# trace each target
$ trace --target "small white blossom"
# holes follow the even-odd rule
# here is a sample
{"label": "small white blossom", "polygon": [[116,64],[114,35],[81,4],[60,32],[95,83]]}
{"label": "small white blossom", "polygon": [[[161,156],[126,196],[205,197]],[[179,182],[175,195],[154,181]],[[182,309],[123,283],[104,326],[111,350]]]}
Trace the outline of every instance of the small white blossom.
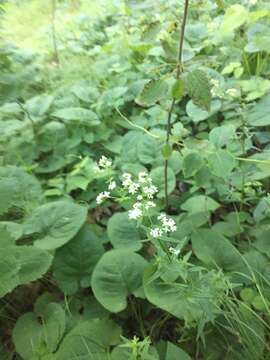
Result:
{"label": "small white blossom", "polygon": [[158,228],[153,228],[152,230],[151,228],[150,234],[152,237],[157,238],[162,236],[163,234],[163,233],[162,229]]}
{"label": "small white blossom", "polygon": [[142,183],[146,182],[147,178],[147,173],[145,172],[139,172],[138,177],[139,182]]}
{"label": "small white blossom", "polygon": [[180,254],[180,250],[178,249],[176,249],[172,247],[170,247],[169,250],[169,252],[176,256],[178,256]]}
{"label": "small white blossom", "polygon": [[110,190],[114,190],[116,187],[116,182],[115,181],[111,181],[109,184],[108,189]]}
{"label": "small white blossom", "polygon": [[137,207],[138,208],[134,208],[131,210],[129,210],[128,215],[130,219],[132,219],[136,220],[142,216],[142,211],[141,209]]}
{"label": "small white blossom", "polygon": [[122,176],[123,179],[122,184],[124,188],[128,188],[132,183],[132,179],[131,174],[127,173],[124,173]]}
{"label": "small white blossom", "polygon": [[149,199],[153,199],[154,196],[158,191],[157,187],[154,185],[151,185],[143,187],[143,191],[148,198]]}
{"label": "small white blossom", "polygon": [[143,200],[143,196],[142,195],[138,195],[137,198],[138,201],[142,201]]}
{"label": "small white blossom", "polygon": [[110,197],[110,192],[104,191],[105,192],[101,192],[97,197],[96,200],[97,204],[101,204],[104,201]]}
{"label": "small white blossom", "polygon": [[147,201],[145,205],[145,209],[147,210],[151,208],[156,207],[156,204],[152,201]]}
{"label": "small white blossom", "polygon": [[131,183],[128,188],[128,192],[131,194],[135,194],[138,190],[140,186],[138,183]]}
{"label": "small white blossom", "polygon": [[99,167],[104,169],[108,168],[112,166],[112,161],[107,158],[106,156],[102,155],[102,156],[98,162]]}
{"label": "small white blossom", "polygon": [[172,218],[169,218],[165,215],[167,214],[160,214],[158,218],[158,220],[160,220],[162,224],[163,230],[166,232],[173,232],[177,230],[177,228],[175,222]]}

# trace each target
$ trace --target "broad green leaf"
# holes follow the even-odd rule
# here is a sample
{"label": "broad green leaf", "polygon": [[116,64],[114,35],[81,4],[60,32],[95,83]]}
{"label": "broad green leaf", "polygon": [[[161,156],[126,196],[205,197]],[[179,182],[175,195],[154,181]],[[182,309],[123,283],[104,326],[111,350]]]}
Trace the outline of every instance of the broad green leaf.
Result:
{"label": "broad green leaf", "polygon": [[190,214],[194,214],[204,212],[212,212],[216,210],[220,207],[220,204],[211,198],[207,196],[203,195],[196,195],[191,197],[187,200],[181,205],[181,209],[186,211]]}
{"label": "broad green leaf", "polygon": [[0,205],[0,214],[7,212],[10,208],[30,209],[38,203],[41,199],[42,194],[41,191],[41,187],[39,183],[35,177],[27,173],[22,169],[18,167],[14,166],[7,166],[3,167],[0,167],[0,196],[1,200]]}
{"label": "broad green leaf", "polygon": [[270,256],[270,245],[269,241],[270,235],[270,229],[267,229],[258,235],[254,245],[260,252],[265,253],[269,258]]}
{"label": "broad green leaf", "polygon": [[198,229],[194,231],[191,237],[193,249],[197,258],[206,264],[212,264],[219,267],[224,270],[230,272],[238,271],[242,269],[244,265],[244,263],[238,250],[232,245],[228,239],[216,232],[212,230],[208,229]]}
{"label": "broad green leaf", "polygon": [[88,359],[99,360],[107,360],[110,347],[120,342],[121,328],[111,320],[101,320],[95,319],[93,320],[85,321],[81,322],[70,331],[64,338],[56,354],[56,360],[84,360]]}
{"label": "broad green leaf", "polygon": [[108,236],[115,249],[124,249],[132,251],[138,251],[142,246],[140,235],[139,231],[136,225],[136,222],[129,219],[127,211],[124,213],[116,213],[109,219],[108,224]]}
{"label": "broad green leaf", "polygon": [[270,94],[268,94],[261,99],[248,111],[246,115],[248,124],[252,126],[259,127],[266,126],[270,125],[269,110],[270,112]]}
{"label": "broad green leaf", "polygon": [[12,291],[17,286],[22,284],[26,284],[39,278],[47,272],[51,264],[52,260],[52,256],[45,251],[35,248],[32,246],[7,246],[9,247],[0,248],[1,253],[0,264],[0,298],[6,294]]}
{"label": "broad green leaf", "polygon": [[270,80],[264,79],[260,77],[252,77],[251,79],[239,81],[239,84],[243,92],[246,96],[246,101],[249,102],[257,99],[262,97],[263,96],[269,91],[270,87]]}
{"label": "broad green leaf", "polygon": [[167,342],[167,347],[165,360],[191,360],[191,357],[184,351],[182,349],[170,342]]}
{"label": "broad green leaf", "polygon": [[191,152],[193,153],[188,153],[183,159],[183,171],[185,178],[189,178],[193,176],[203,167],[204,163],[204,161],[200,154],[197,152]]}
{"label": "broad green leaf", "polygon": [[100,124],[100,121],[95,113],[91,110],[82,108],[72,107],[70,108],[66,108],[58,110],[51,115],[53,116],[62,119],[66,121],[74,121],[78,122],[83,125],[88,126],[96,126]]}
{"label": "broad green leaf", "polygon": [[221,101],[216,99],[215,99],[211,101],[211,109],[208,111],[204,110],[198,106],[191,100],[187,103],[186,110],[187,113],[194,123],[199,123],[199,122],[207,119],[218,112],[220,110],[221,106]]}
{"label": "broad green leaf", "polygon": [[104,252],[102,242],[91,229],[89,225],[85,225],[72,240],[67,244],[58,249],[55,254],[53,265],[54,272],[53,273],[60,288],[66,294],[71,294],[76,292],[81,287],[89,287],[91,283],[91,278],[94,267]]}
{"label": "broad green leaf", "polygon": [[58,345],[64,334],[66,323],[65,312],[59,303],[49,303],[43,310],[42,315],[41,313],[39,319],[36,314],[30,312],[23,315],[18,319],[14,328],[12,335],[16,350],[24,360],[28,360],[34,358],[34,356],[40,356],[53,353],[57,348]]}
{"label": "broad green leaf", "polygon": [[237,163],[235,159],[228,151],[222,149],[218,149],[220,150],[217,150],[213,153],[209,154],[207,158],[209,167],[214,176],[220,177],[224,179],[228,179],[231,174],[232,170],[236,167]]}
{"label": "broad green leaf", "polygon": [[127,305],[126,297],[140,288],[142,284],[142,277],[146,261],[138,254],[124,250],[112,250],[106,253],[105,253],[96,266],[92,276],[92,288],[95,296],[100,303],[108,310],[115,313],[119,312],[125,309]]}
{"label": "broad green leaf", "polygon": [[47,250],[59,248],[72,239],[77,233],[86,220],[87,212],[86,207],[81,206],[70,201],[62,200],[59,201],[48,203],[37,208],[25,223],[24,227],[26,235],[38,234],[38,238],[34,243],[36,247]]}
{"label": "broad green leaf", "polygon": [[247,9],[243,6],[239,4],[235,4],[227,8],[220,28],[221,34],[226,35],[224,36],[229,35],[235,31],[233,30],[235,30],[244,24],[248,19],[248,13]]}
{"label": "broad green leaf", "polygon": [[157,141],[148,135],[143,135],[138,138],[137,147],[137,155],[141,163],[146,164],[152,164],[157,157],[159,153],[159,147]]}
{"label": "broad green leaf", "polygon": [[165,80],[151,80],[146,83],[144,87],[136,101],[139,105],[145,106],[149,106],[154,105],[154,104],[162,99],[167,96],[168,92],[168,86]]}
{"label": "broad green leaf", "polygon": [[222,148],[223,146],[227,146],[232,140],[236,139],[236,130],[234,126],[230,124],[226,125],[224,125],[217,127],[216,127],[210,131],[209,135],[209,139],[211,143],[215,145],[216,148]]}
{"label": "broad green leaf", "polygon": [[190,72],[188,74],[186,81],[187,88],[189,95],[191,98],[194,104],[198,106],[204,110],[210,112],[211,108],[211,88],[209,80],[206,74],[202,71],[198,69]]}
{"label": "broad green leaf", "polygon": [[265,219],[270,217],[270,197],[263,197],[255,208],[253,213],[254,219],[257,223]]}
{"label": "broad green leaf", "polygon": [[[165,195],[165,185],[164,170],[164,166],[161,166],[156,168],[151,171],[150,176],[152,179],[154,184],[158,189],[159,191],[157,195],[158,198],[163,198]],[[168,194],[170,194],[175,189],[176,183],[176,179],[174,171],[169,167],[168,168]]]}

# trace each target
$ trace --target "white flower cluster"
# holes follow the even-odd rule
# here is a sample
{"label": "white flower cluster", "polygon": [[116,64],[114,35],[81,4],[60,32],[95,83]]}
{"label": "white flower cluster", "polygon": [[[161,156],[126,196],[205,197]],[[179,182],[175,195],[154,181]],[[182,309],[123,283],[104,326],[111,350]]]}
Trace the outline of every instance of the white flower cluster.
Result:
{"label": "white flower cluster", "polygon": [[[104,191],[99,194],[96,198],[96,201],[98,205],[99,205],[106,200],[111,197],[111,195],[110,191],[114,190],[116,187],[116,182],[112,180],[111,180],[108,186],[108,190],[111,190],[109,191]],[[107,156],[102,155],[95,167],[95,171],[98,172],[100,172],[106,169],[109,169],[112,165],[112,161],[106,157]]]}
{"label": "white flower cluster", "polygon": [[96,200],[97,204],[101,204],[103,202],[107,199],[110,198],[110,192],[106,191],[103,191],[105,192],[101,192],[97,197]]}
{"label": "white flower cluster", "polygon": [[98,173],[98,172],[102,172],[104,170],[109,169],[112,165],[112,161],[105,156],[103,154],[97,163],[94,167],[94,171]]}
{"label": "white flower cluster", "polygon": [[135,220],[136,220],[143,216],[143,211],[155,207],[156,205],[152,200],[158,191],[157,187],[152,184],[152,180],[146,172],[139,172],[137,180],[133,182],[132,175],[128,173],[124,173],[122,176],[122,186],[129,194],[133,195],[137,194],[137,202],[133,206],[133,207],[129,212],[129,218]]}
{"label": "white flower cluster", "polygon": [[177,257],[178,255],[179,257],[180,251],[179,249],[176,249],[172,247],[170,247],[169,250],[169,252]]}
{"label": "white flower cluster", "polygon": [[165,234],[176,231],[177,229],[175,222],[172,218],[167,217],[167,215],[162,213],[158,216],[158,220],[160,220],[161,224],[159,227],[154,227],[156,228],[151,229],[150,234],[152,237],[156,238],[160,237]]}

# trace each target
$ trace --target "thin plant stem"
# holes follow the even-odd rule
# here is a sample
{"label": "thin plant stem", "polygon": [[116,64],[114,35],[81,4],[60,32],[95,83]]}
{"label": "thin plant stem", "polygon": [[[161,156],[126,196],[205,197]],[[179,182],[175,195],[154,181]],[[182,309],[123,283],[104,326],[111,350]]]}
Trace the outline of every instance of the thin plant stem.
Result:
{"label": "thin plant stem", "polygon": [[[182,62],[183,48],[185,30],[187,19],[189,3],[189,0],[185,0],[184,11],[183,18],[180,31],[179,42],[177,58],[176,71],[176,78],[178,81],[183,70]],[[174,99],[173,97],[168,113],[167,125],[166,136],[166,145],[169,145],[171,130],[171,121],[174,108],[176,101],[175,97]],[[168,190],[168,159],[165,160],[164,170],[165,192],[165,205],[166,211],[167,213],[169,209]]]}
{"label": "thin plant stem", "polygon": [[33,134],[36,135],[37,133],[36,125],[33,119],[28,111],[23,105],[20,101],[17,100],[16,102],[20,107],[24,113],[28,118],[32,126]]}

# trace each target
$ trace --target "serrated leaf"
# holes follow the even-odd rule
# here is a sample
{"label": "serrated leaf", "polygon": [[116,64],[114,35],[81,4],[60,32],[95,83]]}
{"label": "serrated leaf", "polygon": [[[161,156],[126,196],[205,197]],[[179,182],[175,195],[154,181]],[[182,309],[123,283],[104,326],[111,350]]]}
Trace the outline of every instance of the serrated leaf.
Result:
{"label": "serrated leaf", "polygon": [[213,211],[217,210],[220,206],[220,204],[216,202],[216,201],[209,197],[204,195],[196,195],[198,196],[193,196],[187,200],[181,205],[181,209],[182,209],[190,213],[190,214],[194,214],[202,212]]}
{"label": "serrated leaf", "polygon": [[157,102],[166,97],[168,93],[168,87],[167,83],[163,80],[151,80],[145,84],[144,87],[136,101],[139,105],[145,106],[149,106],[153,105]]}
{"label": "serrated leaf", "polygon": [[207,111],[210,112],[211,104],[211,86],[209,80],[207,76],[202,70],[197,69],[188,73],[187,79],[186,80],[186,84],[189,95],[191,98],[194,104]]}

